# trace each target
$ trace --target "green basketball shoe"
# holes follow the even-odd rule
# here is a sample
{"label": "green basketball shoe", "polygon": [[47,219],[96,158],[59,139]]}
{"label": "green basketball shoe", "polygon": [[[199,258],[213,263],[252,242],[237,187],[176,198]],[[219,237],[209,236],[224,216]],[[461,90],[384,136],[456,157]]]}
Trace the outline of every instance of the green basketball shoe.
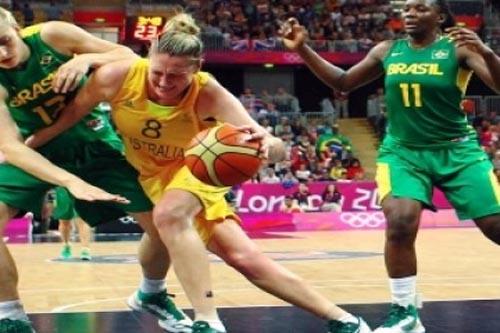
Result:
{"label": "green basketball shoe", "polygon": [[328,333],[372,333],[371,329],[361,317],[356,317],[357,321],[356,323],[346,323],[335,320],[330,320],[327,325],[328,327]]}
{"label": "green basketball shoe", "polygon": [[59,257],[60,259],[67,260],[72,258],[72,250],[70,245],[68,244],[64,244],[62,248]]}
{"label": "green basketball shoe", "polygon": [[225,332],[217,330],[211,327],[210,326],[207,321],[195,321],[192,327],[192,333],[225,333]]}
{"label": "green basketball shoe", "polygon": [[88,248],[83,248],[80,253],[80,260],[86,261],[90,261],[92,258],[90,253],[90,249]]}
{"label": "green basketball shoe", "polygon": [[34,329],[29,321],[21,320],[14,320],[7,318],[5,318],[0,320],[0,333],[36,333]]}
{"label": "green basketball shoe", "polygon": [[139,290],[129,297],[127,301],[128,306],[134,310],[145,312],[147,312],[155,316],[159,319],[159,325],[168,332],[175,333],[192,333],[192,321],[182,310],[178,309],[165,289],[164,291],[157,293],[145,293]]}
{"label": "green basketball shoe", "polygon": [[382,326],[378,327],[373,333],[425,333],[425,329],[420,320],[418,312],[414,305],[409,305],[407,308],[397,304],[391,304],[391,308],[388,317]]}

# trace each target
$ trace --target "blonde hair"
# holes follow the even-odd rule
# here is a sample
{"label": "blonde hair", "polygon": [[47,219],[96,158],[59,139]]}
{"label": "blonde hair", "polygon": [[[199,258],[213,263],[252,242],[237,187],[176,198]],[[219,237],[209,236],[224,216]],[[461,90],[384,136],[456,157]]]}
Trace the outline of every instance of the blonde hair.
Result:
{"label": "blonde hair", "polygon": [[166,53],[173,56],[189,56],[196,60],[200,59],[203,51],[203,44],[200,38],[200,29],[191,15],[184,13],[179,13],[169,19],[165,25],[161,34],[153,42],[151,48],[151,52]]}
{"label": "blonde hair", "polygon": [[0,24],[4,23],[13,27],[18,27],[18,24],[16,20],[11,12],[2,7],[0,7]]}

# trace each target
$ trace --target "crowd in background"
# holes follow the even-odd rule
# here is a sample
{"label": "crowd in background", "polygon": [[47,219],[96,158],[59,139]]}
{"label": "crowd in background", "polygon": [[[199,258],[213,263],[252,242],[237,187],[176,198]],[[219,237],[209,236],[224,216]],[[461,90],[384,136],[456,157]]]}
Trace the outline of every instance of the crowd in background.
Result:
{"label": "crowd in background", "polygon": [[400,34],[402,26],[397,14],[393,11],[389,0],[328,0],[324,1],[290,0],[213,1],[190,0],[185,1],[187,10],[193,14],[201,24],[205,34],[221,38],[225,46],[235,50],[276,48],[278,43],[277,37],[280,23],[291,17],[296,17],[308,28],[311,40],[318,48],[330,51],[360,52],[369,50],[375,44],[383,40],[393,38]]}
{"label": "crowd in background", "polygon": [[477,114],[471,114],[470,117],[471,123],[477,133],[480,144],[484,151],[488,154],[494,165],[494,169],[498,180],[500,181],[500,119],[500,115],[495,111],[486,112]]}
{"label": "crowd in background", "polygon": [[[186,0],[152,1],[129,0],[124,2],[131,8],[138,6],[140,12],[143,5],[163,6],[161,11],[165,14],[171,11],[184,10],[193,15],[201,26],[204,40],[207,48],[213,47],[244,51],[251,50],[281,49],[278,32],[280,24],[290,17],[296,17],[308,29],[311,43],[316,50],[336,52],[365,52],[382,40],[397,38],[403,34],[399,11],[394,9],[389,0],[218,0],[214,1],[202,0]],[[0,0],[0,5],[14,11],[23,25],[27,25],[45,20],[71,20],[72,14],[71,0],[45,0],[33,2],[29,1]],[[484,4],[471,1],[454,2],[453,10],[462,15],[481,16]],[[473,27],[481,33],[482,26]],[[493,11],[497,1],[491,1]],[[487,0],[486,5],[491,6]]]}
{"label": "crowd in background", "polygon": [[301,116],[297,97],[288,92],[280,86],[274,95],[266,89],[259,94],[254,94],[251,88],[246,88],[239,98],[250,114],[263,127],[272,134],[282,139],[285,143],[287,150],[287,158],[282,162],[264,168],[252,181],[263,183],[275,183],[282,182],[286,187],[301,181],[352,180],[364,180],[364,171],[354,154],[350,140],[340,133],[336,120],[337,113],[324,113],[330,117],[306,118]]}

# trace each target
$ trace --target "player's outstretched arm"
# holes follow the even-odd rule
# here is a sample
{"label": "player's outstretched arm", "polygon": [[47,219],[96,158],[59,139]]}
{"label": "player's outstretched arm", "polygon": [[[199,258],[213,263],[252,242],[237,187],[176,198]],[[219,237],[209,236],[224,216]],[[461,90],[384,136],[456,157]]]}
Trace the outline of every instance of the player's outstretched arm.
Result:
{"label": "player's outstretched arm", "polygon": [[95,106],[104,101],[109,101],[115,96],[123,81],[130,65],[130,60],[112,63],[101,67],[94,72],[86,83],[78,92],[74,99],[62,110],[60,115],[56,122],[52,125],[39,130],[25,140],[25,144],[32,148],[36,148],[45,144],[80,121],[83,117],[91,112]]}
{"label": "player's outstretched arm", "polygon": [[58,69],[53,81],[53,87],[56,92],[64,93],[74,90],[79,84],[81,80],[90,68],[97,68],[111,62],[130,59],[134,59],[138,57],[132,50],[125,46],[110,42],[96,37],[75,25],[65,22],[54,21],[46,23],[42,26],[41,35],[42,39],[59,52],[72,56],[74,57]]}
{"label": "player's outstretched arm", "polygon": [[284,45],[290,50],[298,53],[311,71],[322,81],[331,88],[343,91],[350,91],[358,87],[368,83],[383,75],[384,71],[382,61],[392,44],[391,40],[380,43],[370,50],[366,57],[357,64],[347,70],[341,68],[331,64],[306,44],[308,36],[306,28],[299,24],[298,20],[294,18],[290,18],[280,27],[280,32]]}
{"label": "player's outstretched arm", "polygon": [[40,154],[23,143],[16,126],[8,111],[7,106],[5,102],[7,94],[4,88],[0,86],[0,122],[2,129],[2,135],[0,135],[0,150],[3,154],[6,161],[11,164],[18,167],[40,179],[55,185],[66,187],[77,199],[93,201],[95,200],[112,201],[125,203],[129,201],[121,196],[108,193],[100,189],[85,182],[76,176],[53,164]]}

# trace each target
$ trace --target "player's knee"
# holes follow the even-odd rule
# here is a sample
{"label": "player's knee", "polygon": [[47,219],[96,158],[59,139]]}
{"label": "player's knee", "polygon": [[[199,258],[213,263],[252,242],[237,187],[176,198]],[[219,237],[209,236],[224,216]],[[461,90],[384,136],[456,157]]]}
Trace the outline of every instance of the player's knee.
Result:
{"label": "player's knee", "polygon": [[2,203],[0,203],[0,236],[3,240],[4,232],[4,231],[12,216],[13,217],[17,212],[18,211],[11,208]]}
{"label": "player's knee", "polygon": [[495,215],[490,215],[476,220],[476,224],[478,225],[483,234],[495,243],[500,245],[500,214],[493,214]]}
{"label": "player's knee", "polygon": [[158,230],[164,230],[170,232],[174,232],[180,226],[185,223],[186,219],[186,215],[184,211],[177,206],[173,205],[162,205],[160,206],[156,206],[153,211],[153,222],[155,226]]}
{"label": "player's knee", "polygon": [[397,241],[399,242],[410,241],[414,238],[418,228],[419,212],[411,209],[402,209],[394,207],[393,208],[385,211],[386,218],[387,222],[387,239],[390,241]]}

